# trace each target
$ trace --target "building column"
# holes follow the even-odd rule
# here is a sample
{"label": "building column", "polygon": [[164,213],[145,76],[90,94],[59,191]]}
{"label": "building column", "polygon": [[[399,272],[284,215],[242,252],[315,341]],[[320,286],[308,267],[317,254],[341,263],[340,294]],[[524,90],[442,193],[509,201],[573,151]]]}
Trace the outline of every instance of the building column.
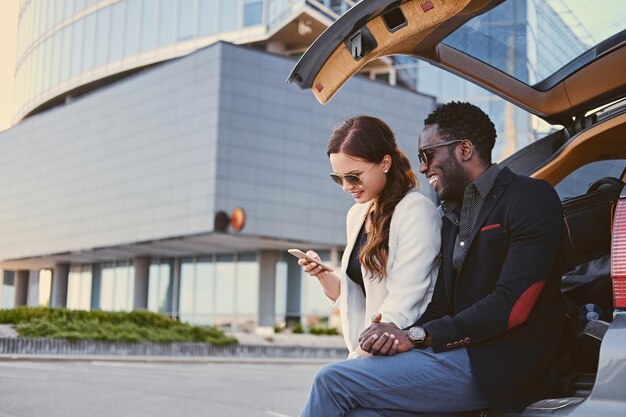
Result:
{"label": "building column", "polygon": [[15,276],[15,282],[14,305],[16,307],[23,306],[27,306],[28,297],[28,293],[29,279],[30,271],[26,270],[17,270]]}
{"label": "building column", "polygon": [[[171,269],[171,318],[175,320],[180,320],[180,283],[181,279],[180,275],[181,269],[181,265],[180,258],[175,258],[173,262],[173,266]],[[169,288],[168,291],[169,294]]]}
{"label": "building column", "polygon": [[101,264],[92,264],[91,267],[92,278],[91,301],[91,305],[90,307],[92,311],[101,309]]}
{"label": "building column", "polygon": [[150,257],[138,256],[134,260],[134,269],[135,273],[134,286],[134,297],[133,310],[147,310],[148,306],[148,288],[150,264]]}
{"label": "building column", "polygon": [[301,323],[301,286],[302,282],[301,278],[302,268],[298,263],[298,258],[290,256],[286,258],[287,270],[286,308],[286,315],[285,320],[288,327]]}
{"label": "building column", "polygon": [[68,282],[70,266],[69,263],[59,263],[55,265],[52,278],[52,286],[50,306],[53,308],[66,308],[67,304],[67,300]]}
{"label": "building column", "polygon": [[258,315],[258,331],[265,333],[273,333],[275,322],[275,304],[276,282],[276,266],[278,258],[278,251],[259,251],[259,292]]}

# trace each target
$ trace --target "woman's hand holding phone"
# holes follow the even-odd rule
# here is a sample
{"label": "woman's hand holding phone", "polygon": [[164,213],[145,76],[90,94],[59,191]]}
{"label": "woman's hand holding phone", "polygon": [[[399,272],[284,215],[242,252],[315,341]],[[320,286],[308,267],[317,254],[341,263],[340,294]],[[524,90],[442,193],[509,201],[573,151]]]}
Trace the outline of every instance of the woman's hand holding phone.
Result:
{"label": "woman's hand holding phone", "polygon": [[299,257],[298,264],[303,267],[304,271],[308,274],[312,276],[317,277],[326,273],[334,271],[333,269],[323,264],[319,256],[316,252],[310,250],[305,253],[298,249],[289,249],[288,252],[294,256]]}
{"label": "woman's hand holding phone", "polygon": [[289,249],[288,252],[299,259],[298,264],[303,267],[304,271],[311,276],[316,277],[319,281],[325,293],[330,299],[335,300],[338,298],[340,291],[340,277],[334,273],[332,268],[323,264],[318,254],[310,250],[305,253],[298,249]]}

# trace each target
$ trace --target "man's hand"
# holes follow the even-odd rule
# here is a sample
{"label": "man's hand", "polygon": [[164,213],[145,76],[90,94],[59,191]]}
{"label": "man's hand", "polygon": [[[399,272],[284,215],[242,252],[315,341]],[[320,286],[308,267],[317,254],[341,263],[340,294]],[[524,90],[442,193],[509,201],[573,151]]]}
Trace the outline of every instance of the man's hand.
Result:
{"label": "man's hand", "polygon": [[374,355],[380,355],[391,356],[397,353],[405,352],[414,348],[413,344],[408,338],[403,331],[392,323],[381,323],[382,315],[379,313],[372,318],[372,324],[360,335],[359,340],[361,349]]}

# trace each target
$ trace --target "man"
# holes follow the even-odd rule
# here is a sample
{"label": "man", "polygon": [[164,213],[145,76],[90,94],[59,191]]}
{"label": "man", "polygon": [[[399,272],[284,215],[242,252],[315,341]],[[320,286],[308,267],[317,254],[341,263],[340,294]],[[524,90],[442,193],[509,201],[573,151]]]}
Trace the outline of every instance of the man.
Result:
{"label": "man", "polygon": [[442,202],[443,221],[442,240],[442,262],[432,300],[423,316],[408,329],[399,329],[391,323],[381,323],[378,316],[359,339],[363,349],[376,355],[332,364],[321,369],[316,376],[302,416],[408,416],[412,413],[451,412],[495,407],[502,410],[520,410],[551,388],[546,376],[557,356],[562,332],[560,300],[563,218],[560,200],[552,187],[545,182],[518,175],[491,162],[491,153],[496,137],[494,125],[480,109],[468,103],[451,102],[440,106],[425,119],[425,127],[419,139],[420,170],[428,179]]}

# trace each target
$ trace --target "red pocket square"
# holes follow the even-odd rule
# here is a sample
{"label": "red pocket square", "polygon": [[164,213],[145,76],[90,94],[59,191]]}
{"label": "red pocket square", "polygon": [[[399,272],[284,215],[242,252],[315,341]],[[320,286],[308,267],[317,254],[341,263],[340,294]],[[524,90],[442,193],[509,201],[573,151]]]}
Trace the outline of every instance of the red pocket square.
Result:
{"label": "red pocket square", "polygon": [[498,224],[494,224],[492,225],[488,225],[481,228],[480,231],[481,232],[487,231],[493,229],[498,228],[502,225]]}

